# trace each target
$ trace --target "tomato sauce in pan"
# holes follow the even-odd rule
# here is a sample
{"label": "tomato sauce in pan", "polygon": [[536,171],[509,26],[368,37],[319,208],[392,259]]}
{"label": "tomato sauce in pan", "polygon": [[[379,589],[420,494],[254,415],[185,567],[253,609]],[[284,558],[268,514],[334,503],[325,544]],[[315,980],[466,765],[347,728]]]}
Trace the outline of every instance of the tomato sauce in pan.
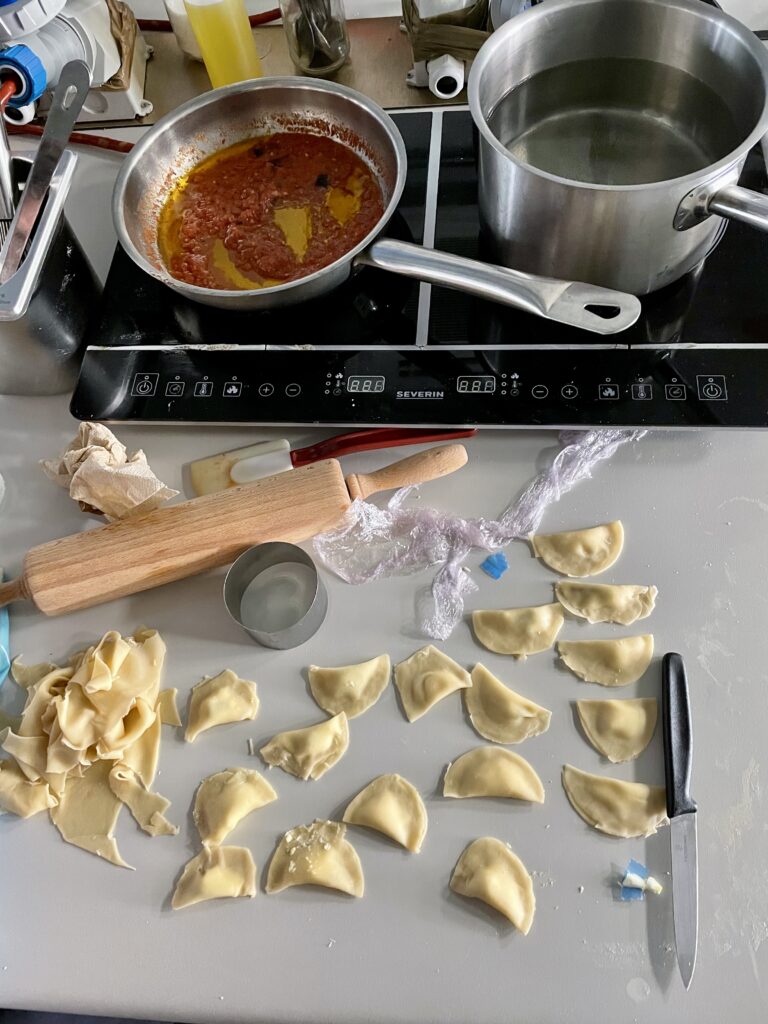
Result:
{"label": "tomato sauce in pan", "polygon": [[216,289],[253,289],[296,280],[326,266],[348,252],[374,228],[385,210],[378,180],[361,158],[348,147],[326,136],[287,132],[250,139],[215,153],[187,173],[174,188],[160,214],[157,237],[161,255],[172,276],[194,285]]}

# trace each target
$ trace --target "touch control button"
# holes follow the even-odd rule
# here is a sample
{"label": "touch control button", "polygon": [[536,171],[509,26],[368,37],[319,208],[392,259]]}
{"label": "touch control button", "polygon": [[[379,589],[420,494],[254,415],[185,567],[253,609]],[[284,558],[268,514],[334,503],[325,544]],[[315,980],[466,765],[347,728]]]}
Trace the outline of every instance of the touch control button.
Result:
{"label": "touch control button", "polygon": [[569,399],[573,399],[577,397],[579,392],[577,387],[573,384],[567,384],[561,388],[561,394],[563,398]]}
{"label": "touch control button", "polygon": [[549,393],[548,388],[544,385],[539,384],[532,387],[531,392],[532,397],[538,399],[542,399],[547,397]]}
{"label": "touch control button", "polygon": [[153,396],[156,392],[159,378],[159,373],[137,373],[134,377],[131,393],[134,396],[147,397]]}
{"label": "touch control button", "polygon": [[727,391],[725,377],[724,375],[698,375],[697,380],[698,394],[700,399],[707,401],[727,401]]}
{"label": "touch control button", "polygon": [[268,382],[266,382],[259,385],[258,392],[261,397],[267,397],[271,396],[274,392],[274,385]]}
{"label": "touch control button", "polygon": [[287,397],[297,397],[301,392],[301,388],[299,384],[295,383],[292,383],[287,385],[285,389],[285,393]]}

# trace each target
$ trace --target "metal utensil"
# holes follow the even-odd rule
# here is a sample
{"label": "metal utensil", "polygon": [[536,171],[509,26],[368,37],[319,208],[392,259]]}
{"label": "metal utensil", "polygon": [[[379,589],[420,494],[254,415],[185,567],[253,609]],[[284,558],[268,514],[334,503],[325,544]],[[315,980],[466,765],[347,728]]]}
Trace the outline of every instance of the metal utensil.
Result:
{"label": "metal utensil", "polygon": [[0,252],[0,284],[7,282],[19,267],[50,187],[51,181],[90,86],[90,71],[83,61],[76,60],[66,64],[61,73],[54,95],[38,150],[15,215],[12,230]]}
{"label": "metal utensil", "polygon": [[12,171],[12,156],[6,128],[5,119],[0,108],[0,247],[4,243],[15,212],[14,187],[14,181]]}
{"label": "metal utensil", "polygon": [[662,705],[667,811],[670,822],[674,925],[678,965],[686,990],[690,987],[696,961],[698,929],[697,806],[689,791],[692,757],[692,732],[687,679],[683,659],[679,654],[669,653],[664,656],[662,667]]}

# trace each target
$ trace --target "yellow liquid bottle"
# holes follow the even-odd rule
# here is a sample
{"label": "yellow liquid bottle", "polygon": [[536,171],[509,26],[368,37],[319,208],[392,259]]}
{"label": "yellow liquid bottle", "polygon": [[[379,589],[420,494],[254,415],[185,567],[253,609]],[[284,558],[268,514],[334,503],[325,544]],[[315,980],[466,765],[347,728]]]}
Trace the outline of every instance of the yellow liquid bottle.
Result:
{"label": "yellow liquid bottle", "polygon": [[261,76],[262,70],[243,0],[183,0],[190,23],[200,48],[211,83],[214,88]]}

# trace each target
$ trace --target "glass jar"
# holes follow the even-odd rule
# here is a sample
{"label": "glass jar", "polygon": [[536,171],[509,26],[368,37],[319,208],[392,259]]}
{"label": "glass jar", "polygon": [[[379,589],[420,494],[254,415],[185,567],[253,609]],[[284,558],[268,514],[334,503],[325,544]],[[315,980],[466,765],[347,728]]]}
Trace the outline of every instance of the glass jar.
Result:
{"label": "glass jar", "polygon": [[297,70],[302,73],[317,77],[323,77],[333,74],[348,60],[350,48],[342,0],[280,0],[280,7],[290,56]]}

